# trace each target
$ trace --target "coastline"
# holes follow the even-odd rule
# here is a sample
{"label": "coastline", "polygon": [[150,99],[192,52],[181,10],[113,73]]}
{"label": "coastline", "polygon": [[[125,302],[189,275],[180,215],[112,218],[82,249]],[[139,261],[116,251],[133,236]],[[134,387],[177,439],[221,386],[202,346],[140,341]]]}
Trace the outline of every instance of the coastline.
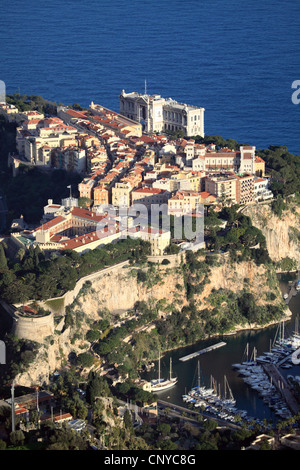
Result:
{"label": "coastline", "polygon": [[[256,331],[263,330],[271,326],[278,324],[282,321],[287,321],[291,319],[293,314],[287,303],[285,312],[286,312],[285,316],[279,320],[275,320],[267,323],[268,324],[262,325],[254,324],[250,324],[247,326],[240,325],[236,325],[234,329],[230,331],[225,333],[221,333],[206,337],[203,338],[191,343],[187,343],[181,346],[173,348],[169,348],[162,351],[161,354],[166,354],[171,351],[179,350],[179,349],[195,345],[196,344],[201,341],[206,341],[210,339],[216,339],[226,337],[231,337],[241,332],[246,331]],[[278,272],[277,275],[290,273],[291,274],[297,274],[298,271],[288,272]],[[159,359],[154,359],[156,362]]]}

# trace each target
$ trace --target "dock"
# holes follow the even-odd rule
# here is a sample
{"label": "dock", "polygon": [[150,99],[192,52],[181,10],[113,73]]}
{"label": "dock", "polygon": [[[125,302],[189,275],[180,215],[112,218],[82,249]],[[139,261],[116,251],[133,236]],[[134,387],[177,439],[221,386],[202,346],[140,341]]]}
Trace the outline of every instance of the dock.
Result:
{"label": "dock", "polygon": [[300,291],[296,289],[296,284],[297,286],[298,281],[300,281],[300,271],[298,271],[297,279],[296,282],[294,282],[289,291],[287,299],[285,299],[286,304],[288,304],[290,301],[292,297],[296,296],[299,292]]}
{"label": "dock", "polygon": [[206,348],[190,354],[179,359],[180,361],[184,362],[189,360],[200,355],[205,353],[216,349],[222,347],[226,345],[226,343],[224,342],[220,342]]}
{"label": "dock", "polygon": [[280,393],[286,402],[293,414],[298,414],[300,411],[300,405],[296,399],[293,393],[285,379],[280,373],[277,367],[273,364],[263,364],[263,368],[269,377],[272,378],[272,382]]}

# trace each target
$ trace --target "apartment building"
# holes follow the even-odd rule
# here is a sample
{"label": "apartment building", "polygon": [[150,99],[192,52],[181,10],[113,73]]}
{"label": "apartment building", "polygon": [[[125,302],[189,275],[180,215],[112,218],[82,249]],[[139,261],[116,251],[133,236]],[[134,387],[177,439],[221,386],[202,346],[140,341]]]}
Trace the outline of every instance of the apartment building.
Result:
{"label": "apartment building", "polygon": [[93,196],[94,206],[99,206],[104,205],[106,206],[110,204],[111,194],[111,186],[105,184],[101,179],[97,186],[94,187],[94,192]]}
{"label": "apartment building", "polygon": [[117,136],[127,136],[125,137],[135,136],[139,137],[142,136],[142,125],[129,118],[128,116],[121,115],[102,106],[91,102],[89,108],[93,115],[93,120],[102,125],[103,127],[113,131]]}
{"label": "apartment building", "polygon": [[52,168],[55,168],[63,170],[72,171],[76,171],[79,173],[85,173],[86,169],[86,155],[85,150],[80,149],[74,146],[72,146],[65,148],[59,148],[51,149],[51,164]]}
{"label": "apartment building", "polygon": [[217,172],[224,171],[233,171],[241,173],[246,173],[257,174],[261,169],[264,174],[264,161],[255,155],[255,147],[253,146],[240,147],[239,151],[224,148],[217,151],[213,151],[208,149],[204,152],[203,150],[192,159],[192,155],[194,154],[193,147],[194,145],[192,140],[189,144],[190,151],[186,151],[186,157],[187,165],[190,165],[194,171],[213,171]]}
{"label": "apartment building", "polygon": [[132,188],[129,182],[123,181],[124,182],[120,182],[116,183],[112,189],[112,205],[116,207],[130,207],[131,203],[131,196]]}
{"label": "apartment building", "polygon": [[258,178],[254,178],[254,193],[255,201],[257,202],[273,198],[274,196],[271,190],[268,189],[269,185],[269,181],[267,178],[263,178],[257,177]]}
{"label": "apartment building", "polygon": [[205,204],[212,204],[216,202],[216,197],[211,194],[207,192],[188,191],[180,190],[173,196],[168,200],[168,214],[178,216],[195,213],[200,210],[201,206]]}
{"label": "apartment building", "polygon": [[149,133],[172,131],[170,132],[182,130],[186,136],[198,135],[204,137],[204,108],[193,106],[178,102],[170,98],[166,99],[157,94],[150,95],[146,94],[141,94],[136,92],[126,93],[123,89],[120,98],[120,113],[124,116],[142,124],[144,132]]}
{"label": "apartment building", "polygon": [[205,179],[205,191],[217,197],[218,199],[234,203],[237,203],[237,179],[235,174],[231,173],[224,173],[222,174],[217,174],[213,176],[207,176]]}
{"label": "apartment building", "polygon": [[253,203],[255,202],[254,185],[254,178],[253,174],[246,174],[241,176],[239,175],[236,176],[236,200],[238,204],[248,204]]}
{"label": "apartment building", "polygon": [[165,249],[169,246],[171,239],[171,235],[170,231],[159,229],[153,227],[143,226],[137,226],[128,228],[128,235],[132,238],[140,238],[144,240],[149,242],[151,246],[151,256],[160,256],[164,254]]}
{"label": "apartment building", "polygon": [[142,188],[136,189],[132,191],[132,204],[142,204],[147,207],[148,210],[151,210],[151,205],[167,204],[170,194],[169,192],[161,189],[144,187]]}
{"label": "apartment building", "polygon": [[97,183],[97,181],[95,177],[86,177],[78,184],[78,188],[79,194],[81,198],[87,198],[93,200],[93,196],[94,188]]}

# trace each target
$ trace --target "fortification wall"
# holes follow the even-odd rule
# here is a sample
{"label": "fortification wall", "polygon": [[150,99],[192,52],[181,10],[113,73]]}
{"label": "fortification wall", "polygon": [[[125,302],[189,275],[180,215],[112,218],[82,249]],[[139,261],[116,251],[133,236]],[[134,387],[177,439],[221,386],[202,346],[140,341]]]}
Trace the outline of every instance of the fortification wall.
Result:
{"label": "fortification wall", "polygon": [[13,318],[13,324],[11,333],[19,338],[21,338],[37,342],[42,342],[46,337],[54,334],[54,319],[53,312],[45,316],[36,318],[32,317],[25,317],[15,312]]}

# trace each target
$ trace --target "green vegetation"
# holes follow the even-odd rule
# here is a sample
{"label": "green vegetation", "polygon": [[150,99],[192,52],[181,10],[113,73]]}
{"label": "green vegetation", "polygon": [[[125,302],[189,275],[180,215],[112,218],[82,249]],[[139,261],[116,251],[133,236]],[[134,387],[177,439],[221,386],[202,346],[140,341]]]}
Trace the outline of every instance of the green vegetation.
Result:
{"label": "green vegetation", "polygon": [[28,369],[35,359],[39,350],[40,345],[34,342],[18,338],[10,334],[6,334],[4,338],[6,349],[6,364],[1,365],[0,372],[0,380],[1,386],[11,382],[18,374],[23,373]]}
{"label": "green vegetation", "polygon": [[44,300],[54,297],[58,297],[75,287],[76,281],[82,277],[109,266],[128,260],[133,263],[138,261],[150,253],[150,244],[141,240],[135,240],[128,238],[95,250],[87,252],[81,255],[71,250],[65,250],[59,255],[51,259],[47,259],[45,255],[38,246],[31,245],[27,252],[20,250],[17,255],[17,259],[12,261],[5,254],[5,244],[0,250],[0,296],[9,303],[16,303],[25,302],[29,300]]}
{"label": "green vegetation", "polygon": [[[229,252],[232,260],[237,262],[242,261],[254,260],[258,264],[272,264],[266,246],[266,241],[264,235],[258,228],[253,226],[250,217],[244,215],[239,209],[239,205],[231,205],[233,206],[223,208],[221,212],[217,215],[213,210],[209,213],[205,224],[205,228],[207,237],[207,244],[210,249],[217,251]],[[218,231],[220,220],[227,221],[226,230]]]}
{"label": "green vegetation", "polygon": [[17,107],[19,111],[23,112],[24,111],[35,110],[43,114],[47,114],[56,115],[56,103],[45,99],[40,96],[36,95],[25,95],[27,94],[22,95],[19,93],[13,93],[15,94],[6,95],[6,102],[13,105]]}
{"label": "green vegetation", "polygon": [[285,146],[278,146],[270,145],[268,149],[265,149],[258,152],[258,155],[265,160],[267,169],[272,179],[270,189],[274,192],[275,196],[280,195],[284,198],[292,194],[300,193],[300,156],[291,154]]}

